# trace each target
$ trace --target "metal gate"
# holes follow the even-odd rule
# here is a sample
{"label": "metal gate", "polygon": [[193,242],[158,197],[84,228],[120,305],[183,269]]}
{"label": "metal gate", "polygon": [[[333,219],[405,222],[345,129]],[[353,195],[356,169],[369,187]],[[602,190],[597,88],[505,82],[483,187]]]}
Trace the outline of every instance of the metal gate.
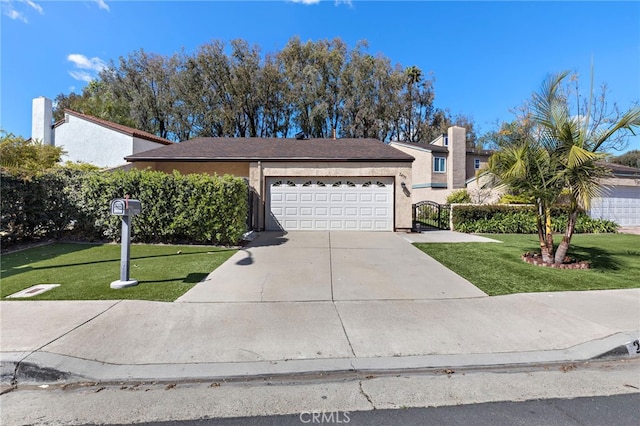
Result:
{"label": "metal gate", "polygon": [[443,205],[433,201],[422,201],[412,205],[413,209],[413,230],[416,231],[426,230],[431,228],[442,229],[450,229],[450,205]]}

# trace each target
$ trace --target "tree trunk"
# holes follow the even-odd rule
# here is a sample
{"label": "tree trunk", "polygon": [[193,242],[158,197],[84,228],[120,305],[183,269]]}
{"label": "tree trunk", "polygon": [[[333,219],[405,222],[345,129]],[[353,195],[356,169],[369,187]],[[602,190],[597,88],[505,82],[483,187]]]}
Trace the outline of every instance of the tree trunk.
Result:
{"label": "tree trunk", "polygon": [[571,239],[574,231],[578,213],[578,209],[573,207],[569,216],[566,230],[561,242],[558,247],[557,251],[556,251],[554,263],[558,264],[563,263],[566,255],[570,246]]}
{"label": "tree trunk", "polygon": [[539,205],[538,208],[538,214],[536,214],[536,218],[540,248],[543,262],[548,263],[552,263],[554,258],[553,253],[553,235],[551,231],[551,222],[550,209]]}

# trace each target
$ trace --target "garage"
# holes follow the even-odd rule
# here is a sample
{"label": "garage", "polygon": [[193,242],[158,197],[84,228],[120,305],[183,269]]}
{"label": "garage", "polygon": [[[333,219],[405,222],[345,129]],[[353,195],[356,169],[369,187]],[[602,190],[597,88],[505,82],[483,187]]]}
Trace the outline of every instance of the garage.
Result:
{"label": "garage", "polygon": [[412,229],[412,165],[414,157],[378,140],[369,138],[297,138],[293,139],[267,138],[206,138],[193,139],[132,155],[125,158],[136,168],[143,169],[149,168],[167,173],[202,173],[246,177],[248,194],[247,213],[247,228],[258,232],[266,230],[342,230],[365,231],[406,231]]}
{"label": "garage", "polygon": [[591,203],[590,216],[593,218],[610,220],[623,227],[640,226],[640,186],[614,186],[602,197],[594,198]]}
{"label": "garage", "polygon": [[266,230],[330,230],[367,231],[392,231],[394,227],[394,198],[393,189],[395,180],[391,177],[269,177],[267,183]]}

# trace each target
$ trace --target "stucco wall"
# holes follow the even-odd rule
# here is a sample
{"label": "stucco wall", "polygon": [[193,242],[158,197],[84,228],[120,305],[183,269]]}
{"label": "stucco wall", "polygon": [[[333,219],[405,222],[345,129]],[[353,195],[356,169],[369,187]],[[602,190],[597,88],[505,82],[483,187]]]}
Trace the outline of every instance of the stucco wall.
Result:
{"label": "stucco wall", "polygon": [[202,173],[223,175],[228,174],[240,177],[249,177],[249,162],[202,162],[137,162],[133,163],[136,168],[141,169],[151,168],[153,170],[161,171],[167,173],[171,173],[176,170],[183,174],[189,174]]}
{"label": "stucco wall", "polygon": [[68,153],[62,157],[62,161],[78,161],[90,163],[100,167],[112,167],[126,163],[124,157],[133,153],[133,137],[106,128],[71,115],[67,114],[65,118],[66,122],[55,128],[54,142],[56,146],[61,147]]}
{"label": "stucco wall", "polygon": [[[411,194],[412,174],[411,163],[390,162],[386,163],[371,163],[355,162],[351,163],[315,162],[252,162],[250,165],[249,182],[256,192],[260,199],[260,205],[258,223],[260,229],[264,229],[264,209],[265,203],[264,196],[266,192],[265,183],[267,177],[286,176],[306,177],[304,176],[325,177],[353,176],[364,177],[394,177],[394,220],[396,229],[410,229],[412,225]],[[401,185],[404,181],[407,189],[403,189]]]}
{"label": "stucco wall", "polygon": [[159,143],[135,137],[133,139],[133,150],[132,154],[134,154],[147,151],[165,146],[165,145]]}
{"label": "stucco wall", "polygon": [[466,174],[466,131],[463,127],[453,126],[448,129],[449,146],[448,144],[449,154],[447,164],[447,189],[458,189],[465,188]]}
{"label": "stucco wall", "polygon": [[[466,157],[466,180],[473,178],[475,175],[477,170],[481,170],[487,167],[489,155],[485,154],[467,152]],[[475,159],[480,159],[480,169],[475,169],[474,164],[475,166]]]}

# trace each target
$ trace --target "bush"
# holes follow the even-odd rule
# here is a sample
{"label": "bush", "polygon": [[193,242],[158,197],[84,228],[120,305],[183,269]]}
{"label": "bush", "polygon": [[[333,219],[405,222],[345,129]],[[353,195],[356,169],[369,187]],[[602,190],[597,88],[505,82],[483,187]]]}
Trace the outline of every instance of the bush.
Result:
{"label": "bush", "polygon": [[[452,219],[453,229],[460,232],[473,233],[537,233],[535,206],[531,205],[517,205],[510,206],[502,205],[463,206],[452,206]],[[582,212],[577,217],[575,233],[592,233],[617,232],[618,225],[610,221],[598,219],[591,219],[586,213]],[[553,220],[552,224],[553,232],[565,232],[569,211],[567,206],[554,206],[551,212]]]}
{"label": "bush", "polygon": [[521,194],[504,194],[499,198],[498,204],[531,204],[535,201],[532,196],[528,196]]}
{"label": "bush", "polygon": [[460,189],[462,190],[457,190],[453,192],[448,196],[446,200],[447,204],[453,204],[455,203],[460,204],[467,203],[471,203],[472,201],[470,196],[466,189]]}
{"label": "bush", "polygon": [[127,195],[142,202],[142,212],[132,220],[132,241],[156,243],[185,243],[236,244],[246,230],[247,202],[247,185],[244,179],[231,176],[224,176],[167,174],[160,172],[135,170],[109,173],[75,168],[62,168],[31,179],[26,179],[2,172],[2,244],[6,245],[17,241],[51,237],[56,238],[63,234],[86,240],[118,240],[121,230],[121,221],[119,217],[110,215],[109,209],[110,201],[115,198],[122,198]]}

